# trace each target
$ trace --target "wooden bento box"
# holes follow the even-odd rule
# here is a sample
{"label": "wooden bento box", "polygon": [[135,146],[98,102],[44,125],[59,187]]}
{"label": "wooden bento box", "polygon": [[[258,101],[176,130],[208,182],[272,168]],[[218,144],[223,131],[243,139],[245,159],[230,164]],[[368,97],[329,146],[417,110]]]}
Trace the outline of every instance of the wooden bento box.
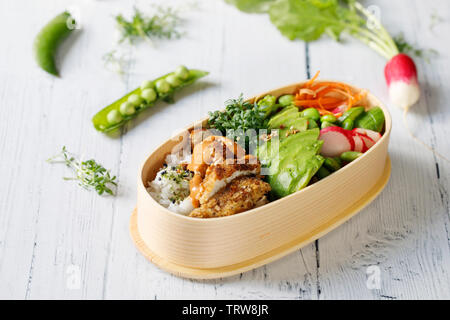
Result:
{"label": "wooden bento box", "polygon": [[[326,178],[290,195],[257,208],[233,216],[205,219],[188,217],[169,211],[154,200],[146,190],[147,182],[153,179],[164,162],[165,157],[178,142],[175,138],[164,142],[147,158],[140,170],[138,179],[137,206],[132,215],[130,225],[131,235],[139,250],[151,261],[161,268],[178,276],[202,279],[224,277],[250,270],[280,258],[319,238],[346,221],[367,205],[379,194],[386,184],[390,175],[390,163],[387,152],[391,129],[391,117],[385,106],[373,94],[367,93],[364,103],[367,107],[379,106],[383,109],[385,116],[385,126],[382,138],[361,157]],[[258,98],[270,93],[275,96],[293,93],[302,83],[297,83],[261,94]],[[350,85],[353,91],[361,90]]]}

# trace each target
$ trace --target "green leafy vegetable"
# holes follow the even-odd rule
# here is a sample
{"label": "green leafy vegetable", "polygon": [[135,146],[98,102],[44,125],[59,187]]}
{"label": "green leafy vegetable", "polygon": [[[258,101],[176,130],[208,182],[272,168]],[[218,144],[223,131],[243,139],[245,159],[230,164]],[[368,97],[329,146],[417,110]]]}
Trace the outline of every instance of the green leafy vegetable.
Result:
{"label": "green leafy vegetable", "polygon": [[[338,41],[342,33],[346,32],[364,43],[383,56],[388,59],[399,53],[398,48],[389,34],[377,18],[361,5],[359,2],[352,0],[341,1],[337,0],[276,0],[268,3],[264,1],[265,4],[269,6],[268,12],[272,22],[280,31],[283,35],[292,40],[299,39],[306,41],[313,41],[318,39],[325,34]],[[254,10],[258,9],[257,3],[262,4],[263,0],[259,1],[252,1]],[[243,1],[232,1],[239,8],[244,5]],[[251,8],[245,7],[247,11],[251,11]]]}
{"label": "green leafy vegetable", "polygon": [[155,38],[163,38],[168,39],[177,38],[182,34],[178,29],[181,23],[181,19],[176,10],[170,7],[157,7],[157,12],[153,15],[145,15],[142,11],[135,7],[134,10],[134,14],[130,20],[127,20],[124,16],[120,14],[115,17],[118,27],[122,34],[122,38],[121,41],[127,40],[132,43],[139,39],[143,39],[150,41]]}
{"label": "green leafy vegetable", "polygon": [[240,10],[246,12],[251,13],[255,13],[266,12],[269,8],[270,4],[275,1],[273,0],[226,0],[227,3],[234,5]]}
{"label": "green leafy vegetable", "polygon": [[279,29],[282,34],[291,40],[300,39],[306,41],[314,41],[326,34],[338,42],[342,33],[347,33],[366,44],[388,60],[400,52],[417,56],[429,60],[430,56],[438,54],[435,50],[418,49],[406,42],[402,35],[392,38],[377,18],[368,10],[355,0],[278,0],[274,1],[264,0],[225,0],[229,3],[234,5],[239,9],[246,12],[268,12],[272,23]]}
{"label": "green leafy vegetable", "polygon": [[89,190],[94,189],[100,196],[104,193],[114,195],[112,188],[117,185],[116,181],[116,176],[112,176],[108,170],[94,160],[93,159],[82,161],[75,158],[72,154],[68,152],[65,146],[62,149],[61,153],[47,160],[50,163],[64,163],[68,167],[74,171],[74,177],[63,177],[64,180],[76,180],[80,186]]}

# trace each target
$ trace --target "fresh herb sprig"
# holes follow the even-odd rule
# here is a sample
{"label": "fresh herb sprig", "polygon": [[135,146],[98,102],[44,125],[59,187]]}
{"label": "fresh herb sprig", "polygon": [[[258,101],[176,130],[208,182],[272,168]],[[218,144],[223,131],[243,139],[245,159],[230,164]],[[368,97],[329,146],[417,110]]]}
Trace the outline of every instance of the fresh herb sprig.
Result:
{"label": "fresh herb sprig", "polygon": [[123,53],[124,52],[119,52],[119,51],[115,49],[111,51],[104,54],[102,58],[104,63],[105,67],[118,74],[121,76],[125,76],[125,70],[126,66],[130,63],[130,58]]}
{"label": "fresh herb sprig", "polygon": [[243,100],[243,93],[236,99],[230,99],[225,102],[226,106],[224,111],[219,111],[209,112],[208,126],[222,132],[222,134],[232,134],[237,143],[238,143],[248,151],[255,150],[257,138],[250,140],[249,135],[246,134],[249,129],[257,130],[262,129],[267,129],[268,120],[266,116],[266,112],[256,103],[253,104]]}
{"label": "fresh herb sprig", "polygon": [[108,170],[94,160],[92,159],[84,161],[76,159],[74,155],[68,152],[65,146],[63,146],[61,153],[47,160],[50,163],[63,163],[75,172],[73,177],[63,177],[64,180],[76,180],[80,186],[89,190],[94,189],[100,196],[104,193],[114,195],[113,186],[117,186],[116,176],[112,176]]}
{"label": "fresh herb sprig", "polygon": [[135,7],[134,10],[134,14],[130,20],[128,20],[121,14],[117,15],[115,18],[118,27],[122,35],[121,41],[127,40],[131,43],[135,42],[139,39],[143,39],[151,42],[154,38],[162,38],[169,39],[181,37],[181,32],[178,30],[181,23],[181,19],[176,9],[169,7],[157,7],[155,15],[147,15],[139,9]]}

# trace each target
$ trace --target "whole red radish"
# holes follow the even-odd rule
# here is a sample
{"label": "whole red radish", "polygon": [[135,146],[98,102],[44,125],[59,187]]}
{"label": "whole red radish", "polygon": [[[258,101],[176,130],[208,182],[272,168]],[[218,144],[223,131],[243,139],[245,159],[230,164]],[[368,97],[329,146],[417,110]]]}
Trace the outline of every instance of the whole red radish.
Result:
{"label": "whole red radish", "polygon": [[414,61],[406,54],[401,53],[394,56],[386,65],[384,70],[386,82],[388,86],[389,94],[392,103],[403,109],[407,109],[418,101],[420,96],[420,90],[417,77],[417,70]]}

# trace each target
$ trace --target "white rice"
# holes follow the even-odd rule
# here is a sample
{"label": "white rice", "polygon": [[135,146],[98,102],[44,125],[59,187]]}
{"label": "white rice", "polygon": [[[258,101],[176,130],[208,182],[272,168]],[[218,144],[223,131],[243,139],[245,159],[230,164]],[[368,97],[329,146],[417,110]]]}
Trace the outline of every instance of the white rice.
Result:
{"label": "white rice", "polygon": [[189,158],[182,159],[176,154],[169,154],[166,158],[166,166],[160,169],[153,181],[149,181],[147,190],[152,197],[160,204],[173,212],[188,215],[194,208],[191,199],[189,196],[189,182],[193,175],[186,171],[180,170],[179,165],[181,163],[191,162]]}

